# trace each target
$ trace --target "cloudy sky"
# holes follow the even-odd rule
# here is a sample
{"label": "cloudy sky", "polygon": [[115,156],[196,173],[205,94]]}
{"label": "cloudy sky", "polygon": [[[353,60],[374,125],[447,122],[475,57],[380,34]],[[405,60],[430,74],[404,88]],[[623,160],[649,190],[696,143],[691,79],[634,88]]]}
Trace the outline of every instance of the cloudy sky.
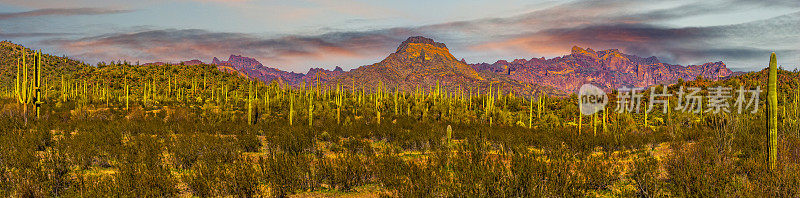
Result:
{"label": "cloudy sky", "polygon": [[446,43],[454,55],[473,63],[540,57],[549,58],[568,54],[573,45],[599,50],[615,48],[629,54],[659,57],[662,61],[674,64],[698,64],[723,60],[732,70],[745,71],[760,69],[768,60],[768,54],[773,51],[778,54],[779,64],[789,69],[800,65],[800,0],[720,0],[698,1],[669,0],[661,1],[609,0],[599,1],[582,0],[570,1],[474,0],[411,0],[399,1],[365,0],[129,0],[0,0],[0,40],[8,40],[58,55],[65,55],[93,64],[101,61],[124,60],[141,63],[158,61],[171,62],[198,59],[208,63],[214,56],[226,60],[231,53],[256,58],[265,65],[289,71],[304,72],[313,67],[332,68],[339,66],[349,69],[379,61],[395,50],[398,44],[410,36],[422,35]]}

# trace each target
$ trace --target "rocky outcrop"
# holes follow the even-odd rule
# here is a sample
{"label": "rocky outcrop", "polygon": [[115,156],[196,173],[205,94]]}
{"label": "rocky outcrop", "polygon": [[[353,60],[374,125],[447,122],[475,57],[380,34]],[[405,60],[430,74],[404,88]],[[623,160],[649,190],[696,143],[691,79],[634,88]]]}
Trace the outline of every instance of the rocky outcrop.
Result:
{"label": "rocky outcrop", "polygon": [[379,84],[385,89],[403,89],[409,91],[417,89],[429,89],[438,85],[442,88],[454,91],[458,90],[463,91],[488,90],[489,87],[494,87],[494,90],[501,89],[507,92],[511,91],[521,94],[530,94],[544,89],[538,85],[521,83],[505,76],[492,73],[481,73],[466,64],[465,61],[456,59],[450,52],[446,45],[424,37],[410,37],[399,45],[396,51],[377,63],[360,67],[347,72],[332,80],[346,87],[354,86],[358,88],[373,89]]}
{"label": "rocky outcrop", "polygon": [[201,61],[196,59],[188,61],[185,61],[181,62],[182,65],[191,66],[199,65],[204,64],[206,64]]}
{"label": "rocky outcrop", "polygon": [[575,46],[572,50],[571,54],[551,59],[535,58],[529,60],[519,59],[510,62],[502,60],[491,64],[484,63],[470,65],[478,71],[487,71],[507,75],[511,78],[520,81],[555,87],[563,91],[570,92],[576,91],[582,84],[591,83],[607,90],[616,89],[623,86],[634,87],[646,87],[658,84],[671,84],[676,82],[680,79],[691,80],[699,76],[714,80],[730,76],[732,73],[723,62],[717,62],[685,66],[668,64],[661,62],[655,57],[649,57],[645,58],[633,55],[624,54],[615,49],[596,51],[589,48],[585,49]]}

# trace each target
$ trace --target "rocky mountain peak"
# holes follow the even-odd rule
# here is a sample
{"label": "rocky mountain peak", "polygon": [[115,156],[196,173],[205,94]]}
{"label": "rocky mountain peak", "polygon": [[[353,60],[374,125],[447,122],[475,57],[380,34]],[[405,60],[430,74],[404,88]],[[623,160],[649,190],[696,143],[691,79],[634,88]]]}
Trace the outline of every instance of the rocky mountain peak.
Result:
{"label": "rocky mountain peak", "polygon": [[439,50],[449,51],[444,43],[436,42],[432,39],[420,36],[413,36],[415,37],[410,37],[406,40],[401,43],[396,52],[399,53],[406,52],[415,51],[420,48],[433,48]]}

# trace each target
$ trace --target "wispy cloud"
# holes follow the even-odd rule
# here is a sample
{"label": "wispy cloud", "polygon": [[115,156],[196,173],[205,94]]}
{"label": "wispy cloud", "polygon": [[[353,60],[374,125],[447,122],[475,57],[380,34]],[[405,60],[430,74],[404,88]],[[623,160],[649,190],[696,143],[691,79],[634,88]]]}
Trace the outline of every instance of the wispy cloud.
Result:
{"label": "wispy cloud", "polygon": [[54,8],[50,9],[40,9],[22,12],[4,13],[0,13],[0,20],[10,19],[15,18],[34,17],[45,16],[63,16],[86,15],[94,15],[113,14],[131,12],[132,10],[106,9],[104,8]]}
{"label": "wispy cloud", "polygon": [[18,33],[4,32],[1,28],[0,31],[0,38],[21,38],[42,37],[58,37],[65,36],[73,35],[75,34],[67,33],[61,33],[41,32],[28,32]]}
{"label": "wispy cloud", "polygon": [[139,60],[147,62],[158,61],[170,61],[174,62],[196,58],[209,59],[214,56],[223,57],[232,54],[239,54],[256,58],[266,65],[275,66],[284,69],[291,69],[308,68],[303,66],[292,68],[286,68],[287,65],[304,64],[312,64],[308,61],[326,62],[361,60],[400,42],[406,33],[399,30],[389,30],[370,32],[333,33],[316,36],[288,36],[273,38],[266,38],[251,34],[211,32],[206,30],[190,29],[183,30],[173,29],[152,30],[130,33],[111,34],[77,39],[51,39],[44,41],[45,44],[58,46],[89,61],[104,61],[109,58],[132,60]]}
{"label": "wispy cloud", "polygon": [[[504,58],[525,58],[545,56],[559,56],[568,53],[572,45],[600,49],[620,49],[624,52],[644,56],[657,56],[667,62],[677,64],[697,64],[710,61],[726,61],[730,66],[747,69],[756,66],[762,61],[758,58],[771,51],[782,53],[796,53],[797,43],[800,43],[800,12],[756,21],[739,20],[719,23],[732,25],[697,26],[675,26],[665,22],[712,14],[729,13],[744,9],[772,9],[777,7],[788,8],[800,8],[795,1],[776,1],[772,4],[745,0],[725,0],[705,2],[675,1],[654,3],[629,0],[597,1],[586,0],[571,2],[532,11],[518,16],[460,21],[412,27],[403,27],[365,31],[341,31],[308,36],[304,35],[264,36],[252,34],[219,32],[197,29],[161,29],[120,32],[74,39],[48,39],[42,43],[65,49],[68,53],[90,62],[113,59],[152,61],[178,61],[198,58],[207,60],[214,56],[224,57],[230,54],[239,54],[256,58],[266,65],[301,72],[311,67],[331,67],[335,65],[351,68],[376,61],[390,53],[407,36],[423,35],[446,43],[457,57],[467,57],[470,62],[491,61]],[[323,5],[327,0],[314,0]],[[368,13],[350,13],[355,15]]]}

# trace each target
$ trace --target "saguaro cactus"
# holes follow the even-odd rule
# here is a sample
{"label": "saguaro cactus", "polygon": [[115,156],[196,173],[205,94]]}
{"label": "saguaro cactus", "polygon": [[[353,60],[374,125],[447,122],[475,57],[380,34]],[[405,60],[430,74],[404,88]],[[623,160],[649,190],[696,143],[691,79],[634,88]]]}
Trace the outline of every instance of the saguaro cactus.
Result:
{"label": "saguaro cactus", "polygon": [[309,94],[308,98],[309,100],[309,105],[308,109],[309,117],[308,116],[309,122],[309,126],[313,126],[313,113],[314,107],[313,102],[314,104],[313,94]]}
{"label": "saguaro cactus", "polygon": [[379,103],[379,99],[376,95],[375,100],[375,107],[377,122],[377,124],[380,124],[381,122],[381,115]]}
{"label": "saguaro cactus", "polygon": [[40,50],[37,54],[36,52],[35,67],[34,69],[35,73],[34,84],[35,84],[34,88],[35,92],[35,99],[34,97],[35,104],[36,118],[39,119],[40,117],[40,110],[42,103],[43,105],[43,100],[41,92],[41,80],[42,82],[41,73],[41,52]]}
{"label": "saguaro cactus", "polygon": [[293,96],[291,93],[289,96],[290,103],[289,108],[289,125],[292,125],[293,123],[293,116],[294,112],[293,107]]}
{"label": "saguaro cactus", "polygon": [[[18,59],[17,64],[17,71],[14,88],[15,88],[15,96],[18,102],[24,106],[23,115],[24,113],[24,118],[27,124],[27,105],[31,102],[30,87],[30,83],[28,77],[28,69],[26,59],[26,53],[23,49],[22,56],[21,60]],[[20,66],[21,61],[22,63]]]}
{"label": "saguaro cactus", "polygon": [[398,90],[399,89],[395,88],[394,95],[394,110],[395,116],[398,116]]}
{"label": "saguaro cactus", "polygon": [[577,124],[579,135],[582,134],[582,104],[581,106],[582,102],[581,97],[578,97],[578,104],[579,110],[577,116],[578,114],[578,122]]}
{"label": "saguaro cactus", "polygon": [[340,124],[341,122],[340,115],[341,117],[341,110],[343,98],[342,94],[343,95],[341,86],[338,86],[337,91],[336,101],[335,102],[337,106],[337,110],[336,114],[337,124]]}
{"label": "saguaro cactus", "polygon": [[129,99],[129,95],[130,91],[129,90],[130,88],[128,84],[127,85],[127,81],[126,79],[125,90],[125,102],[126,108],[125,108],[126,110],[129,109],[129,104],[130,100]]}
{"label": "saguaro cactus", "polygon": [[777,151],[777,125],[778,121],[777,112],[777,72],[777,62],[775,53],[773,52],[770,58],[769,68],[768,89],[768,101],[767,99],[768,107],[768,120],[769,148],[769,165],[772,170],[776,169]]}
{"label": "saguaro cactus", "polygon": [[249,84],[248,97],[248,125],[252,125],[253,123],[253,83],[251,80]]}
{"label": "saguaro cactus", "polygon": [[532,127],[532,123],[533,107],[533,103],[534,99],[532,97],[530,101],[529,113],[529,117],[528,128],[531,129]]}

